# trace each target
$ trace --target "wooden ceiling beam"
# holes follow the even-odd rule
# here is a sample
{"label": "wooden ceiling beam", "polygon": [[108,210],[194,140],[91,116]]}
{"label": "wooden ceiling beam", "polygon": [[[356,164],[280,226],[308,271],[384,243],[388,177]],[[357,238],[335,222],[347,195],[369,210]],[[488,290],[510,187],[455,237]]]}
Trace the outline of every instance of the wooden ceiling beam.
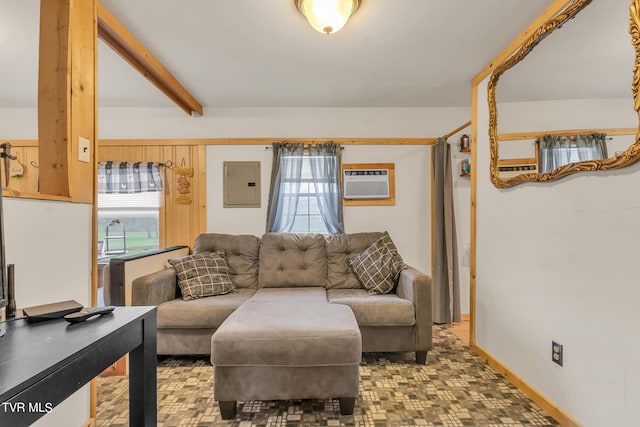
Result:
{"label": "wooden ceiling beam", "polygon": [[188,114],[201,116],[203,112],[203,107],[182,85],[160,61],[101,3],[97,1],[98,37],[102,40],[153,84]]}

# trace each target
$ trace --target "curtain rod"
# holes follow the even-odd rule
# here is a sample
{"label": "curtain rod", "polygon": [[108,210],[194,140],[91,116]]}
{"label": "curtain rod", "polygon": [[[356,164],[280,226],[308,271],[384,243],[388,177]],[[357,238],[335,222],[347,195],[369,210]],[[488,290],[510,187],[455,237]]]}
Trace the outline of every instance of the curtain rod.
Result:
{"label": "curtain rod", "polygon": [[[271,146],[265,146],[265,149],[267,150],[271,150],[274,148]],[[309,146],[309,144],[304,144],[304,149],[307,149]],[[345,148],[346,147],[342,146],[341,145],[340,150],[344,150]]]}
{"label": "curtain rod", "polygon": [[[545,136],[556,136],[559,138],[574,138],[582,134],[576,134],[574,135],[542,135]],[[603,139],[608,140],[612,140],[615,138],[611,137],[606,137]],[[535,141],[537,141],[543,136],[535,138]]]}

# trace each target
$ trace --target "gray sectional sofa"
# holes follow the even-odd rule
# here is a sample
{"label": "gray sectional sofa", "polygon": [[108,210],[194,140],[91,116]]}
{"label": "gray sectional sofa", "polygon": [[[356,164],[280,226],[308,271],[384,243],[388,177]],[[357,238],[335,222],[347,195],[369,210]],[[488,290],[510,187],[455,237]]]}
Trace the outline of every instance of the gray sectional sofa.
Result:
{"label": "gray sectional sofa", "polygon": [[[196,238],[193,253],[213,252],[223,250],[231,279],[237,290],[228,294],[189,300],[182,300],[174,268],[169,268],[134,279],[132,287],[132,305],[157,305],[157,330],[158,354],[177,355],[211,354],[212,336],[228,317],[246,302],[288,302],[302,306],[322,300],[327,303],[347,306],[352,310],[358,325],[362,341],[361,352],[415,352],[417,363],[426,363],[427,352],[432,348],[432,300],[431,277],[411,267],[401,270],[397,286],[390,294],[370,295],[350,270],[348,258],[359,254],[381,237],[383,233],[372,232],[335,235],[280,233],[267,233],[260,238],[250,235],[202,234]],[[292,317],[291,322],[300,321]]]}

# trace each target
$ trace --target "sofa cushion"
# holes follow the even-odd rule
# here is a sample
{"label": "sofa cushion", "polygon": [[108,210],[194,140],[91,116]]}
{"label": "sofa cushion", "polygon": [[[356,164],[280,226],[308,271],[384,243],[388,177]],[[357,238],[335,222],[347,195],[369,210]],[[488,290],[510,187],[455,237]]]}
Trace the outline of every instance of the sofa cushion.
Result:
{"label": "sofa cushion", "polygon": [[196,299],[187,301],[176,299],[160,304],[157,310],[157,327],[162,329],[165,328],[188,328],[205,329],[218,328],[226,318],[242,304],[251,298],[255,291],[252,289],[239,289],[235,292],[219,296]]}
{"label": "sofa cushion", "polygon": [[356,275],[363,287],[373,294],[385,294],[392,291],[397,284],[399,274],[406,266],[403,261],[387,232],[384,232],[380,238],[360,254],[349,259],[349,265]]}
{"label": "sofa cushion", "polygon": [[363,287],[356,276],[350,268],[348,263],[348,259],[361,253],[382,236],[383,232],[369,232],[365,233],[335,234],[325,236],[326,241],[327,261],[327,289],[356,289]]}
{"label": "sofa cushion", "polygon": [[415,309],[413,305],[410,301],[403,299],[394,294],[376,295],[369,294],[365,289],[331,289],[327,291],[327,296],[330,303],[342,304],[350,307],[355,315],[357,321],[360,326],[411,326],[415,324]]}
{"label": "sofa cushion", "polygon": [[347,364],[358,364],[361,359],[361,335],[352,311],[348,307],[335,304],[299,304],[284,302],[256,302],[250,300],[227,318],[229,319],[213,334],[211,341],[211,361],[216,366],[295,366],[299,367],[322,366],[339,366]]}
{"label": "sofa cushion", "polygon": [[326,287],[327,262],[324,236],[320,234],[272,233],[263,234],[260,250],[259,271],[259,287],[264,288],[289,287]]}
{"label": "sofa cushion", "polygon": [[277,302],[300,303],[327,303],[327,297],[325,288],[315,287],[309,287],[307,288],[264,288],[258,289],[251,299],[252,302]]}
{"label": "sofa cushion", "polygon": [[258,237],[251,235],[236,235],[213,233],[202,233],[195,239],[194,248],[194,253],[213,252],[220,250],[224,250],[231,280],[237,288],[258,288],[258,268],[259,262],[260,240]]}
{"label": "sofa cushion", "polygon": [[177,275],[178,285],[184,300],[188,300],[210,296],[223,295],[233,291],[235,288],[229,277],[227,264],[224,258],[224,250],[211,253],[205,253],[190,255],[185,257],[169,260],[169,262],[175,269]]}

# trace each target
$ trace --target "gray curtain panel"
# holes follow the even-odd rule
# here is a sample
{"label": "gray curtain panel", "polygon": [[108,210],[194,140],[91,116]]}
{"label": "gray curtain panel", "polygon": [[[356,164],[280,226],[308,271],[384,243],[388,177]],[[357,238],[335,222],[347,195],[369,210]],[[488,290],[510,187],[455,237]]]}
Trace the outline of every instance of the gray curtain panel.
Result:
{"label": "gray curtain panel", "polygon": [[297,209],[301,175],[302,169],[302,159],[304,152],[304,145],[300,143],[273,143],[273,156],[270,189],[268,205],[266,229],[267,232],[290,232],[294,224],[295,216]]}
{"label": "gray curtain panel", "polygon": [[546,135],[538,139],[539,151],[540,172],[545,173],[564,165],[575,162],[595,160],[600,160],[608,158],[608,152],[606,142],[606,134],[602,133],[595,133],[582,135],[566,136]]}
{"label": "gray curtain panel", "polygon": [[341,167],[340,145],[330,142],[322,144],[312,145],[309,146],[309,151],[311,171],[318,205],[320,209],[320,213],[329,233],[336,234],[340,234],[344,233],[344,227],[340,179]]}
{"label": "gray curtain panel", "polygon": [[433,177],[434,246],[433,287],[434,309],[434,323],[443,323],[460,322],[460,296],[457,242],[453,201],[453,187],[450,144],[441,137],[431,150]]}

